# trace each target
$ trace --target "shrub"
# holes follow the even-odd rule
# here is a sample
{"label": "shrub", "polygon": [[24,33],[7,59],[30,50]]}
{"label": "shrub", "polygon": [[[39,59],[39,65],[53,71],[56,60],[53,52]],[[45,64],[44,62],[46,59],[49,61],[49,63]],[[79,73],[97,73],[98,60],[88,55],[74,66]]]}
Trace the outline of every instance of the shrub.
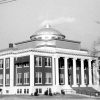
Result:
{"label": "shrub", "polygon": [[36,93],[35,91],[34,96],[38,96],[39,95],[37,91]]}
{"label": "shrub", "polygon": [[48,95],[48,90],[46,90],[44,94],[44,95]]}

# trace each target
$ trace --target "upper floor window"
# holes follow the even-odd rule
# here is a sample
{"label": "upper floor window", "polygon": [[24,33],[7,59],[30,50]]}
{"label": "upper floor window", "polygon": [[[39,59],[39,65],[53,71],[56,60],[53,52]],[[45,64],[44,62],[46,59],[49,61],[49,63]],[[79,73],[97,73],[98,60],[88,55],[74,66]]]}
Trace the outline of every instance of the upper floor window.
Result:
{"label": "upper floor window", "polygon": [[0,59],[0,69],[4,68],[3,67],[3,59]]}
{"label": "upper floor window", "polygon": [[5,66],[6,68],[10,68],[10,58],[6,58],[5,61]]}
{"label": "upper floor window", "polygon": [[9,74],[6,74],[6,85],[9,85],[10,83],[10,79]]}
{"label": "upper floor window", "polygon": [[29,78],[29,72],[25,72],[27,73],[24,73],[24,84],[29,84],[30,79]]}
{"label": "upper floor window", "polygon": [[37,57],[39,56],[35,57],[35,66],[38,67],[42,67],[42,57]]}
{"label": "upper floor window", "polygon": [[3,85],[3,74],[0,74],[0,85]]}
{"label": "upper floor window", "polygon": [[52,62],[50,57],[45,57],[45,66],[47,67],[51,67],[51,64]]}
{"label": "upper floor window", "polygon": [[45,83],[47,84],[51,84],[52,82],[52,73],[46,73],[46,77],[45,75],[46,79],[45,77]]}
{"label": "upper floor window", "polygon": [[42,82],[42,72],[36,72],[35,75],[35,83],[37,84],[41,84]]}
{"label": "upper floor window", "polygon": [[17,85],[21,85],[22,83],[22,73],[17,73]]}

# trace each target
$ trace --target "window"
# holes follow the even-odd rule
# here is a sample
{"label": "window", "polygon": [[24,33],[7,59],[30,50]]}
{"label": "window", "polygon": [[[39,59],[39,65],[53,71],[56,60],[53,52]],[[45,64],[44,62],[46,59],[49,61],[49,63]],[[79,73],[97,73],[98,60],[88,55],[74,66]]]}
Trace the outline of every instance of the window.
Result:
{"label": "window", "polygon": [[17,73],[17,84],[20,85],[22,84],[22,73]]}
{"label": "window", "polygon": [[76,77],[77,81],[77,84],[79,84],[79,74],[76,74],[77,79]]}
{"label": "window", "polygon": [[10,79],[9,74],[6,74],[6,85],[10,85]]}
{"label": "window", "polygon": [[19,93],[22,93],[22,89],[20,89]]}
{"label": "window", "polygon": [[52,73],[46,73],[46,77],[45,82],[47,84],[51,84],[52,82]]}
{"label": "window", "polygon": [[29,94],[29,89],[27,89],[27,94]]}
{"label": "window", "polygon": [[17,89],[17,94],[21,93],[20,94],[22,93],[22,89]]}
{"label": "window", "polygon": [[42,89],[40,88],[36,88],[36,92],[38,93],[42,93]]}
{"label": "window", "polygon": [[78,66],[77,65],[76,70],[79,70],[81,68]]}
{"label": "window", "polygon": [[26,89],[24,89],[24,94],[26,94]]}
{"label": "window", "polygon": [[60,84],[64,84],[64,74],[60,74]]}
{"label": "window", "polygon": [[84,79],[86,85],[87,83],[87,75],[85,73],[84,77],[85,75]]}
{"label": "window", "polygon": [[39,89],[39,93],[42,93],[42,89],[40,87]]}
{"label": "window", "polygon": [[25,73],[24,74],[24,84],[29,84],[30,79],[29,78],[29,72]]}
{"label": "window", "polygon": [[37,84],[41,84],[42,82],[42,72],[36,72],[35,75],[35,83]]}
{"label": "window", "polygon": [[5,61],[5,66],[6,68],[10,68],[10,58],[6,58]]}
{"label": "window", "polygon": [[3,59],[0,59],[0,69],[4,68],[3,67]]}
{"label": "window", "polygon": [[0,85],[3,85],[3,74],[0,74]]}
{"label": "window", "polygon": [[51,67],[51,58],[50,57],[46,57],[45,60],[45,66],[47,67]]}
{"label": "window", "polygon": [[19,89],[17,89],[17,94],[19,94]]}
{"label": "window", "polygon": [[42,65],[42,57],[35,57],[35,66],[37,67],[41,67]]}

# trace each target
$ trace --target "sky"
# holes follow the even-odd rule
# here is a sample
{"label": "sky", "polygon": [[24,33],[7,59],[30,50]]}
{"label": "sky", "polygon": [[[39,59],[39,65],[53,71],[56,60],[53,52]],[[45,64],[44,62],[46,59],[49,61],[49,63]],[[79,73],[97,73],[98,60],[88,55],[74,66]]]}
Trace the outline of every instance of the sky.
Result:
{"label": "sky", "polygon": [[14,43],[22,41],[29,40],[31,35],[41,28],[47,23],[51,24],[52,28],[54,28],[58,30],[67,37],[65,38],[71,40],[81,41],[81,46],[82,48],[91,49],[92,46],[94,41],[100,41],[100,0],[16,0],[12,2],[4,3],[0,4],[0,49],[7,48],[9,43]]}

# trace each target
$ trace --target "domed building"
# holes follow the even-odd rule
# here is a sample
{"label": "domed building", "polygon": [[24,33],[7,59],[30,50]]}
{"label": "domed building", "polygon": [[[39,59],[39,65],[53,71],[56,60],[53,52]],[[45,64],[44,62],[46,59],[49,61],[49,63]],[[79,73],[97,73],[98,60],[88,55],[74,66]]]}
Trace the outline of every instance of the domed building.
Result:
{"label": "domed building", "polygon": [[36,93],[41,94],[45,94],[46,92],[51,93],[62,93],[63,90],[66,93],[75,93],[80,89],[89,89],[93,91],[97,91],[100,86],[100,82],[99,77],[100,79],[100,74],[98,71],[98,58],[90,55],[90,54],[87,50],[83,50],[81,47],[81,42],[79,41],[75,41],[66,39],[65,35],[64,35],[60,32],[49,25],[46,25],[46,26],[37,31],[31,36],[30,35],[30,40],[26,41],[24,41],[12,44],[12,43],[9,44],[9,48],[2,50],[0,50],[0,89],[2,92],[2,94],[14,94],[19,95],[28,94],[32,94]]}

